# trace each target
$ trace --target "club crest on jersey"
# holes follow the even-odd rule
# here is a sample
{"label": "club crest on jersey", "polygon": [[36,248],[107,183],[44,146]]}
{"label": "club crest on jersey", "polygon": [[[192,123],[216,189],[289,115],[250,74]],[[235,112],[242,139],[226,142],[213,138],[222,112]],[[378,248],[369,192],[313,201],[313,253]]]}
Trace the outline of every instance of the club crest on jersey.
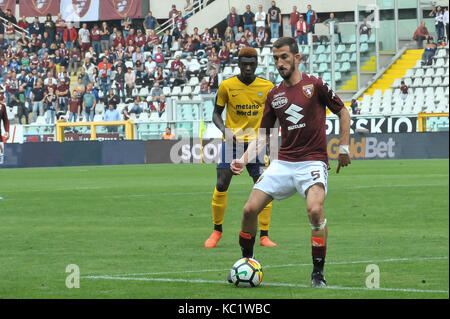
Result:
{"label": "club crest on jersey", "polygon": [[311,98],[313,96],[314,92],[314,85],[312,84],[308,84],[310,85],[306,85],[302,87],[303,94],[308,98]]}
{"label": "club crest on jersey", "polygon": [[258,97],[261,98],[262,98],[263,94],[260,90],[257,94]]}

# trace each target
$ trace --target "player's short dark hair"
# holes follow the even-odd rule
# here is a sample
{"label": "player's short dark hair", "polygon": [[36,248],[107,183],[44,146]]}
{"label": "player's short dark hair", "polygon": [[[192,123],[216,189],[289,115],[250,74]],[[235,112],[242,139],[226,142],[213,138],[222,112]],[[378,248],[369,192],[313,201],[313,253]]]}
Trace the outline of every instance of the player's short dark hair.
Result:
{"label": "player's short dark hair", "polygon": [[295,54],[299,53],[297,42],[294,38],[288,37],[281,37],[273,43],[273,47],[279,49],[285,46],[288,46],[291,53]]}

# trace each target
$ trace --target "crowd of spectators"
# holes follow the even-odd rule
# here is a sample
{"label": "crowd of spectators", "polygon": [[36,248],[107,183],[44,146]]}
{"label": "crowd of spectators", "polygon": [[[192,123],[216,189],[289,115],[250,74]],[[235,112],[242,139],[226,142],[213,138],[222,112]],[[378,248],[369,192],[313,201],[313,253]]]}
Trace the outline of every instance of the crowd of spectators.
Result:
{"label": "crowd of spectators", "polygon": [[[10,10],[0,12],[6,24],[0,22],[0,99],[9,107],[17,107],[18,120],[27,124],[36,121],[39,116],[45,116],[46,123],[51,124],[62,117],[69,121],[93,121],[97,105],[103,104],[106,110],[104,119],[118,118],[113,110],[121,103],[129,104],[122,115],[126,119],[130,113],[157,112],[161,116],[165,110],[166,98],[161,88],[180,86],[189,82],[192,77],[199,77],[200,94],[213,94],[218,88],[218,75],[226,66],[237,62],[238,51],[245,46],[250,46],[262,48],[280,35],[281,13],[274,0],[266,11],[260,4],[254,14],[249,4],[243,14],[238,14],[233,7],[226,18],[227,28],[221,33],[218,28],[200,30],[196,27],[191,35],[186,32],[188,20],[198,8],[196,2],[207,2],[186,0],[185,8],[180,10],[173,4],[167,18],[172,25],[162,35],[159,30],[160,24],[150,10],[144,19],[133,19],[127,16],[118,23],[107,21],[89,24],[83,23],[79,28],[70,21],[64,21],[59,13],[55,20],[49,13],[43,22],[37,17],[22,17],[18,22]],[[296,11],[290,16],[291,24],[295,26],[295,37],[299,37],[304,30],[313,31],[317,15],[309,5],[305,17]],[[141,97],[133,94],[137,86],[148,86],[149,97]],[[174,42],[178,44],[177,51],[172,50]]]}

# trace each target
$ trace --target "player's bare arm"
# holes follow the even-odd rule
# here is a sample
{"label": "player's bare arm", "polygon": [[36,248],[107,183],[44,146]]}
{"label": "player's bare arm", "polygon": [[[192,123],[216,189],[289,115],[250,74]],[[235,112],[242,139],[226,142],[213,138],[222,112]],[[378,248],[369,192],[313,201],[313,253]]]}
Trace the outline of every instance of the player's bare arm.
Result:
{"label": "player's bare arm", "polygon": [[350,157],[349,145],[350,131],[350,114],[345,106],[338,114],[340,126],[340,145],[338,161],[338,165],[336,173],[340,173],[340,168],[348,166],[351,162]]}
{"label": "player's bare arm", "polygon": [[223,136],[225,136],[225,124],[222,117],[222,114],[225,108],[217,105],[216,103],[213,113],[212,121],[221,132],[222,132]]}
{"label": "player's bare arm", "polygon": [[234,174],[240,175],[243,171],[243,170],[247,163],[252,162],[256,157],[259,152],[257,150],[263,150],[266,145],[266,136],[263,134],[259,134],[256,138],[252,140],[247,149],[240,159],[236,159],[231,162],[230,168]]}

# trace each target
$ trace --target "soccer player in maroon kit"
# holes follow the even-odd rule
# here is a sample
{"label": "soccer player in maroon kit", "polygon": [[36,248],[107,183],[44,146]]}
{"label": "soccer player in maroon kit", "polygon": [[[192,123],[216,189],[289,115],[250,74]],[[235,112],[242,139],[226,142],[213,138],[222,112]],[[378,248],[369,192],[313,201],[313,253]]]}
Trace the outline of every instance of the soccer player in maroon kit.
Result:
{"label": "soccer player in maroon kit", "polygon": [[[243,257],[254,257],[253,250],[257,228],[257,217],[263,208],[274,199],[281,200],[289,197],[298,192],[306,199],[306,207],[312,231],[311,237],[313,268],[311,279],[312,287],[326,287],[326,282],[323,272],[326,253],[328,228],[323,209],[327,188],[327,172],[329,168],[325,125],[326,107],[339,117],[340,129],[340,147],[337,174],[341,167],[350,164],[349,144],[350,126],[350,116],[342,101],[322,79],[302,73],[297,69],[301,59],[296,42],[293,38],[284,37],[277,40],[273,45],[273,57],[277,68],[284,81],[270,91],[268,95],[260,128],[267,130],[274,127],[277,118],[281,127],[281,145],[278,155],[278,160],[274,160],[255,185],[243,210],[242,225],[239,240]],[[257,154],[256,149],[260,149],[265,143],[265,135],[260,133],[257,138],[252,142],[242,157],[232,162],[231,169],[236,174],[240,174],[247,163],[252,161]]]}

